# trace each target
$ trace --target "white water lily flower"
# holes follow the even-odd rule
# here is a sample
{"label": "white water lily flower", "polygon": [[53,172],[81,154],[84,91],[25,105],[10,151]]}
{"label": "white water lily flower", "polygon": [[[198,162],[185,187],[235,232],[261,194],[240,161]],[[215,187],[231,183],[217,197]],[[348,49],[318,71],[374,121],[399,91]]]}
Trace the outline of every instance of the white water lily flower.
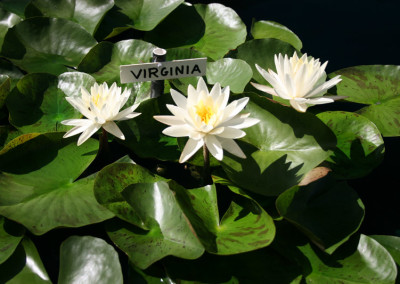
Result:
{"label": "white water lily flower", "polygon": [[289,58],[286,54],[283,58],[282,54],[276,55],[274,57],[277,74],[269,68],[268,72],[256,64],[256,68],[260,73],[272,86],[270,87],[254,83],[251,84],[256,88],[267,93],[289,100],[292,107],[301,112],[305,112],[309,105],[330,103],[339,98],[330,97],[326,96],[322,97],[328,89],[332,87],[341,81],[340,74],[325,83],[326,77],[325,69],[328,62],[325,62],[322,66],[318,59],[312,57],[308,58],[306,53],[299,59],[295,51],[293,56]]}
{"label": "white water lily flower", "polygon": [[174,137],[189,137],[181,155],[179,162],[182,163],[186,161],[200,149],[205,144],[210,153],[218,160],[222,160],[223,156],[223,149],[241,158],[246,158],[244,153],[233,139],[244,137],[246,133],[240,129],[255,125],[260,120],[253,118],[249,118],[250,113],[244,114],[239,114],[250,100],[246,97],[232,102],[228,105],[229,93],[230,90],[228,86],[221,90],[221,85],[217,82],[209,93],[205,81],[200,77],[196,90],[192,85],[189,85],[187,98],[175,90],[171,89],[171,94],[176,105],[167,105],[167,107],[173,115],[171,116],[166,115],[154,116],[155,119],[170,126],[163,130],[163,134]]}
{"label": "white water lily flower", "polygon": [[81,87],[81,96],[69,96],[65,98],[74,108],[88,119],[71,119],[60,122],[65,125],[71,125],[75,127],[68,131],[63,137],[66,138],[81,133],[77,143],[78,146],[82,144],[98,130],[102,128],[117,137],[123,140],[125,139],[124,135],[114,121],[125,120],[133,118],[141,114],[133,112],[138,106],[140,104],[135,104],[121,111],[120,110],[126,103],[130,95],[130,90],[125,89],[121,95],[121,88],[116,85],[114,82],[109,89],[106,83],[99,85],[96,82],[91,88],[91,94],[83,87]]}

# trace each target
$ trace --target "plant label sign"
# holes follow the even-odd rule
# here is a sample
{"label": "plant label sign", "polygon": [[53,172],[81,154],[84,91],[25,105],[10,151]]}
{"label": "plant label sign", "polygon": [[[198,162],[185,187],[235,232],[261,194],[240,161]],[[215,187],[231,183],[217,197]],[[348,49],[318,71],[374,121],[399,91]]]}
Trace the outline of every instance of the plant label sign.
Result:
{"label": "plant label sign", "polygon": [[206,72],[206,68],[207,58],[196,58],[192,59],[176,60],[170,61],[158,62],[138,64],[124,65],[120,65],[120,77],[121,83],[129,83],[136,82],[160,80],[178,78],[199,76],[203,76]]}

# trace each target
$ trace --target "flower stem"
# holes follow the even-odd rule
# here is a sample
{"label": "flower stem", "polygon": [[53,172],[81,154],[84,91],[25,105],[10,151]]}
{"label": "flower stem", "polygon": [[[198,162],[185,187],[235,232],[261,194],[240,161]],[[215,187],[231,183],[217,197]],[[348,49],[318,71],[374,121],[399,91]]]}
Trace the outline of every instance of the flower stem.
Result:
{"label": "flower stem", "polygon": [[211,177],[210,166],[210,158],[209,151],[205,144],[203,146],[204,168],[203,166],[203,178],[206,185],[212,184],[213,182]]}
{"label": "flower stem", "polygon": [[108,137],[107,133],[104,128],[100,128],[102,129],[102,132],[99,138],[100,142],[99,149],[99,155],[102,155],[104,159],[108,161],[110,158],[110,151],[108,143]]}

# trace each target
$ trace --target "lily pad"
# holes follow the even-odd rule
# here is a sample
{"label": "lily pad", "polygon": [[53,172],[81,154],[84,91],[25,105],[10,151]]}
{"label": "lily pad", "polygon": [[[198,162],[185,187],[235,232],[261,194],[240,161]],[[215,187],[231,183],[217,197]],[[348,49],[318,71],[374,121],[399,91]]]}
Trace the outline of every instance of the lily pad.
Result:
{"label": "lily pad", "polygon": [[21,21],[21,18],[15,14],[6,11],[0,7],[0,50],[3,43],[4,37],[7,32],[9,28],[11,28],[15,25]]}
{"label": "lily pad", "polygon": [[309,113],[300,113],[292,109],[273,102],[264,97],[247,93],[250,100],[244,112],[251,113],[250,117],[259,118],[260,122],[254,126],[244,129],[246,136],[241,139],[244,143],[239,141],[239,145],[246,155],[247,159],[242,159],[227,153],[221,164],[231,181],[243,188],[265,196],[276,196],[292,186],[297,185],[305,174],[325,160],[329,155],[331,150],[336,144],[336,138],[329,128],[313,115]]}
{"label": "lily pad", "polygon": [[371,235],[369,237],[375,240],[383,246],[391,255],[394,260],[399,267],[400,265],[400,237],[396,236],[384,235]]}
{"label": "lily pad", "polygon": [[197,11],[203,19],[205,23],[205,32],[203,37],[193,46],[198,50],[202,52],[212,59],[216,60],[220,59],[231,50],[234,49],[245,41],[247,33],[246,27],[240,18],[234,10],[221,4],[214,3],[212,4],[196,4],[195,7]]}
{"label": "lily pad", "polygon": [[59,18],[33,17],[23,21],[14,26],[13,28],[9,29],[4,39],[1,55],[9,59],[16,65],[26,71],[31,72],[45,72],[57,75],[62,73],[68,71],[67,67],[76,67],[83,58],[96,43],[93,37],[79,25],[73,22]]}
{"label": "lily pad", "polygon": [[80,95],[80,89],[82,85],[88,90],[94,84],[95,80],[89,75],[78,72],[67,72],[58,77],[49,74],[39,73],[29,74],[25,76],[18,82],[17,86],[8,96],[6,102],[7,107],[10,113],[10,123],[23,133],[27,133],[38,132],[43,133],[51,131],[65,131],[71,128],[60,123],[66,119],[79,118],[82,116],[79,111],[75,110],[65,98],[66,95]]}
{"label": "lily pad", "polygon": [[19,79],[23,77],[23,73],[14,65],[10,62],[2,58],[0,58],[0,74],[2,74],[2,76],[7,76],[10,78],[11,82],[10,86],[10,90],[13,89],[16,84],[19,80]]}
{"label": "lily pad", "polygon": [[80,71],[89,73],[99,82],[107,82],[109,85],[115,82],[120,86],[130,88],[132,89],[132,95],[127,105],[133,104],[135,100],[138,102],[149,98],[150,94],[150,82],[146,82],[130,83],[122,85],[120,82],[120,66],[123,65],[135,64],[151,62],[153,50],[157,47],[144,41],[134,39],[120,41],[112,45],[108,43],[101,43],[93,48],[82,61],[78,68]]}
{"label": "lily pad", "polygon": [[348,96],[347,101],[354,102],[367,105],[356,112],[372,121],[378,128],[384,137],[400,136],[400,66],[382,65],[371,65],[369,66],[358,66],[342,69],[329,75],[329,77],[333,77],[337,75],[341,75],[342,82],[336,86],[336,91],[337,95]]}
{"label": "lily pad", "polygon": [[10,91],[11,80],[10,79],[7,75],[0,75],[0,109],[3,107],[7,96]]}
{"label": "lily pad", "polygon": [[243,197],[235,194],[228,208],[220,221],[217,199],[216,189],[215,185],[210,185],[198,188],[188,190],[174,183],[171,188],[176,192],[179,203],[185,214],[189,219],[198,237],[208,252],[221,255],[227,255],[241,253],[258,249],[269,245],[273,240],[275,233],[275,227],[272,218],[259,206],[252,199]]}
{"label": "lily pad", "polygon": [[60,253],[60,270],[58,279],[58,283],[96,283],[101,284],[116,283],[114,284],[123,283],[123,278],[121,268],[119,261],[118,254],[113,247],[102,239],[89,236],[72,236],[67,239],[61,244]]}
{"label": "lily pad", "polygon": [[21,283],[44,284],[50,284],[52,283],[40,258],[40,256],[33,242],[29,239],[25,237],[21,242],[10,258],[6,261],[0,265],[0,283]]}
{"label": "lily pad", "polygon": [[333,252],[353,234],[358,230],[364,217],[364,206],[361,201],[356,192],[344,182],[338,183],[332,180],[328,177],[302,187],[297,186],[290,189],[281,194],[276,201],[276,206],[281,216],[294,224],[308,236],[316,245],[330,254]]}
{"label": "lily pad", "polygon": [[62,139],[63,133],[45,133],[29,139],[22,139],[20,144],[16,143],[13,147],[7,147],[0,155],[0,202],[0,214],[10,219],[22,224],[34,234],[40,235],[54,228],[61,227],[77,227],[100,222],[110,218],[114,215],[96,202],[93,191],[94,175],[75,181],[94,159],[98,148],[98,141],[90,139],[82,145],[78,147],[74,138]]}
{"label": "lily pad", "polygon": [[182,258],[191,259],[195,259],[201,256],[204,252],[204,248],[196,237],[168,185],[164,180],[152,183],[139,183],[131,184],[122,191],[122,195],[126,200],[134,211],[137,216],[149,230],[144,230],[126,223],[116,222],[107,222],[107,229],[108,234],[118,247],[124,251],[135,265],[142,269],[146,268],[153,263],[168,255],[173,255]]}
{"label": "lily pad", "polygon": [[286,42],[290,44],[295,48],[300,51],[302,47],[302,43],[298,36],[291,31],[291,30],[284,26],[276,22],[272,21],[258,21],[253,23],[251,29],[251,33],[254,39],[270,38],[274,38]]}
{"label": "lily pad", "polygon": [[159,22],[181,4],[185,0],[172,0],[165,2],[161,3],[156,0],[137,0],[133,1],[129,0],[115,0],[115,5],[120,8],[122,13],[128,16],[133,22],[131,25],[136,29],[145,31],[149,31],[156,27]]}
{"label": "lily pad", "polygon": [[384,147],[384,142],[378,129],[371,121],[363,116],[353,113],[339,111],[335,112],[324,112],[317,115],[335,134],[338,140],[337,147],[329,159],[327,160],[329,167],[333,169],[335,174],[342,178],[359,178],[364,176],[370,172],[383,161]]}
{"label": "lily pad", "polygon": [[205,24],[202,18],[197,11],[195,7],[190,4],[184,3],[180,5],[173,11],[159,24],[152,30],[144,34],[144,40],[145,40],[163,48],[172,48],[192,45],[196,43],[204,36],[205,30]]}
{"label": "lily pad", "polygon": [[22,226],[6,219],[0,215],[0,264],[7,260],[13,253],[22,239],[24,234],[25,230]]}
{"label": "lily pad", "polygon": [[42,16],[50,17],[67,19],[77,23],[92,35],[94,34],[99,24],[106,12],[112,8],[114,4],[114,0],[74,0],[70,1],[56,0],[35,0],[30,4],[35,6],[44,15]]}
{"label": "lily pad", "polygon": [[207,67],[207,72],[206,76],[208,84],[214,84],[218,82],[224,87],[229,86],[231,91],[234,93],[242,93],[248,83],[252,77],[253,73],[251,67],[244,61],[239,59],[225,58],[212,62],[208,62]]}
{"label": "lily pad", "polygon": [[274,55],[280,53],[284,55],[292,56],[295,50],[293,46],[286,42],[276,39],[270,38],[272,39],[256,39],[247,41],[238,47],[236,57],[248,63],[252,69],[253,73],[253,79],[257,81],[258,83],[266,85],[268,83],[261,75],[256,68],[255,65],[256,64],[266,70],[271,69],[276,71],[274,60]]}

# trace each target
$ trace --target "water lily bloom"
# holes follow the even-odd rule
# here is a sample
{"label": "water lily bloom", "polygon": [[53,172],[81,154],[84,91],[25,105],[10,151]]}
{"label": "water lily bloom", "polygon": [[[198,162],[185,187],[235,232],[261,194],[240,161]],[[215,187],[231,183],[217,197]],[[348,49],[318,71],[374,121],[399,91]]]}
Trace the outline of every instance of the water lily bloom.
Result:
{"label": "water lily bloom", "polygon": [[246,156],[234,140],[245,136],[245,132],[240,129],[255,125],[260,120],[253,118],[249,118],[250,113],[244,114],[240,114],[250,99],[246,97],[234,101],[228,104],[229,94],[230,90],[228,86],[221,90],[221,85],[217,82],[209,93],[209,91],[204,80],[200,78],[196,89],[189,84],[187,97],[172,89],[171,90],[171,95],[176,105],[166,105],[173,116],[165,115],[154,116],[155,119],[170,126],[163,130],[164,135],[175,137],[190,137],[182,152],[179,162],[182,163],[186,161],[200,149],[205,144],[210,153],[218,160],[222,160],[223,156],[223,149],[241,158],[245,158]]}
{"label": "water lily bloom", "polygon": [[274,56],[275,64],[277,72],[276,73],[269,69],[268,72],[256,64],[256,68],[260,73],[273,87],[252,83],[254,87],[269,94],[289,100],[292,107],[301,112],[305,112],[309,105],[330,103],[339,98],[334,96],[322,96],[329,89],[341,81],[340,75],[335,77],[325,83],[326,77],[325,69],[328,62],[325,62],[322,66],[318,59],[312,57],[308,58],[306,53],[299,59],[295,51],[293,56],[289,58],[286,54],[284,57],[280,54]]}
{"label": "water lily bloom", "polygon": [[140,104],[135,104],[121,111],[120,110],[126,103],[130,95],[130,90],[125,89],[121,95],[121,88],[116,86],[116,82],[109,88],[106,82],[99,86],[96,82],[91,88],[91,94],[83,87],[81,89],[81,96],[69,96],[65,98],[73,107],[86,117],[86,119],[70,119],[60,122],[65,125],[71,125],[75,127],[68,131],[63,137],[66,138],[81,133],[77,143],[78,146],[83,143],[97,131],[101,128],[124,141],[125,137],[115,122],[116,121],[131,119],[141,114],[133,112],[138,106]]}

